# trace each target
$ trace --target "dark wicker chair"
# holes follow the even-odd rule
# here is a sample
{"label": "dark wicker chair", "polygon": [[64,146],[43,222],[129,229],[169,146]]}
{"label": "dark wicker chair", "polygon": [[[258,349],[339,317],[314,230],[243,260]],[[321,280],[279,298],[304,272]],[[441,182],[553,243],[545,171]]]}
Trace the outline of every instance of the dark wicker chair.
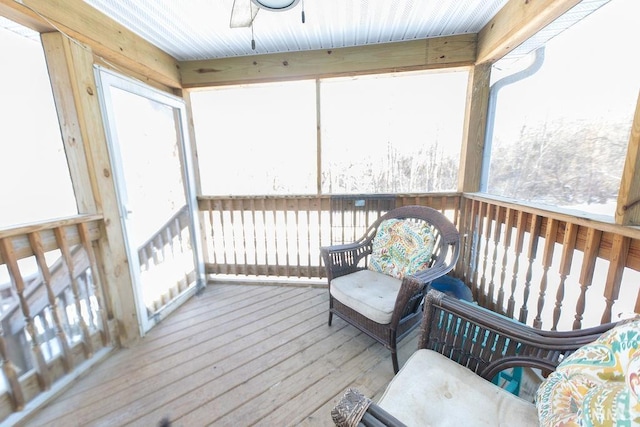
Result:
{"label": "dark wicker chair", "polygon": [[[539,368],[545,377],[555,369],[562,359],[584,345],[592,342],[602,334],[616,325],[616,322],[581,330],[562,332],[544,331],[532,328],[470,303],[458,300],[432,289],[425,298],[424,315],[418,349],[432,350],[467,368],[479,376],[490,381],[502,370],[517,366]],[[367,426],[371,425],[404,426],[403,423],[356,390],[350,388],[332,411],[333,420],[337,426]],[[424,406],[428,406],[431,402],[424,400]],[[416,377],[414,381],[425,381]],[[476,402],[469,402],[470,406]]]}
{"label": "dark wicker chair", "polygon": [[[429,284],[435,279],[446,274],[453,268],[458,259],[460,251],[460,238],[456,227],[439,211],[423,206],[406,206],[391,210],[374,222],[364,235],[356,243],[321,248],[329,286],[330,301],[328,325],[331,325],[333,313],[383,344],[391,351],[394,372],[398,372],[399,368],[397,356],[397,342],[419,325],[422,315],[422,303]],[[377,231],[382,222],[392,218],[426,222],[435,236],[435,244],[429,268],[403,278],[395,303],[390,323],[383,324],[378,323],[346,305],[332,295],[332,280],[366,269],[372,252],[373,241]]]}

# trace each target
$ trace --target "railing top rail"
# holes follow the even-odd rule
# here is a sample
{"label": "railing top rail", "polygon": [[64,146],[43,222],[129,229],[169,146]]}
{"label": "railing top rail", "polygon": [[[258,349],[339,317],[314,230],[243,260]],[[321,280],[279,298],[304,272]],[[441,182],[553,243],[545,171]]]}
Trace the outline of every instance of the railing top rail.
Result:
{"label": "railing top rail", "polygon": [[640,239],[640,227],[630,226],[625,226],[615,223],[613,217],[588,213],[581,211],[558,208],[551,209],[543,205],[528,203],[518,200],[489,195],[482,193],[464,193],[463,197],[470,200],[474,200],[491,203],[496,205],[531,214],[539,215],[547,218],[595,229],[600,231],[612,233],[635,239]]}
{"label": "railing top rail", "polygon": [[374,194],[326,194],[316,195],[312,194],[292,195],[291,194],[285,195],[201,195],[197,197],[200,201],[213,200],[256,199],[310,199],[353,198],[371,198],[394,197],[398,198],[409,197],[439,197],[460,196],[462,193],[454,192],[435,192],[431,193],[396,193],[390,194],[386,193]]}
{"label": "railing top rail", "polygon": [[16,227],[8,227],[0,228],[0,239],[17,236],[50,229],[95,221],[104,219],[102,214],[84,214],[82,215],[78,215],[51,220],[27,224]]}

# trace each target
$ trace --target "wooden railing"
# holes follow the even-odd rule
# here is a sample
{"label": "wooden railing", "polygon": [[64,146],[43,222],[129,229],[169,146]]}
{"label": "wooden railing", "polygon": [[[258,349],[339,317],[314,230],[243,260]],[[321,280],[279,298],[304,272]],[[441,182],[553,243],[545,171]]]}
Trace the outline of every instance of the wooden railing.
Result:
{"label": "wooden railing", "polygon": [[319,279],[325,276],[320,253],[321,246],[351,242],[362,235],[373,220],[393,207],[412,204],[425,204],[450,213],[452,217],[456,214],[459,197],[453,194],[436,195],[392,195],[316,196],[212,197],[200,197],[199,208],[204,217],[208,258],[205,262],[206,273],[253,277],[272,277],[292,279]]}
{"label": "wooden railing", "polygon": [[205,197],[199,198],[199,207],[204,216],[208,257],[205,261],[207,274],[259,279],[267,277],[294,279],[304,278],[319,279],[325,277],[319,251],[320,246],[349,242],[361,236],[369,224],[381,214],[394,207],[412,204],[428,205],[442,211],[456,224],[463,237],[463,252],[453,275],[463,280],[472,289],[475,299],[482,305],[539,328],[564,330],[589,326],[615,320],[621,312],[640,312],[640,231],[632,227],[624,227],[578,214],[564,214],[472,194],[448,194],[372,196]]}
{"label": "wooden railing", "polygon": [[[147,302],[147,309],[152,313],[157,311],[198,280],[194,267],[193,256],[190,238],[190,221],[188,208],[187,204],[180,209],[160,227],[158,231],[138,248],[138,253],[141,275],[151,275],[147,280],[143,280],[142,286],[150,286],[142,291],[151,298]],[[170,271],[163,268],[170,264],[178,265]],[[158,275],[164,275],[163,280],[157,280]]]}
{"label": "wooden railing", "polygon": [[554,330],[577,329],[615,320],[622,314],[640,311],[640,229],[632,227],[619,226],[605,220],[598,221],[581,213],[561,213],[475,195],[464,195],[464,208],[459,226],[465,240],[463,254],[455,273],[469,284],[480,304],[537,327]]}
{"label": "wooden railing", "polygon": [[111,323],[102,290],[101,275],[94,250],[94,242],[100,238],[102,218],[97,216],[79,216],[71,219],[0,231],[0,356],[3,384],[0,397],[0,421],[21,409],[29,402],[74,370],[81,363],[90,359],[99,351],[112,345]]}
{"label": "wooden railing", "polygon": [[[539,328],[562,330],[587,327],[617,319],[621,312],[640,312],[640,228],[620,226],[577,213],[562,213],[474,194],[391,195],[252,197],[201,197],[198,207],[205,220],[206,270],[213,277],[230,275],[249,280],[272,278],[279,280],[306,279],[322,280],[325,276],[320,254],[320,246],[350,242],[358,238],[378,216],[395,207],[414,204],[431,206],[443,212],[457,225],[463,240],[463,250],[453,275],[463,280],[472,290],[475,299],[482,305]],[[71,219],[0,231],[0,358],[1,368],[0,421],[19,410],[96,353],[111,347],[115,325],[103,294],[102,275],[93,245],[101,236],[102,218],[97,216],[79,216]],[[180,242],[179,236],[185,225],[182,210],[139,251],[142,268]]]}

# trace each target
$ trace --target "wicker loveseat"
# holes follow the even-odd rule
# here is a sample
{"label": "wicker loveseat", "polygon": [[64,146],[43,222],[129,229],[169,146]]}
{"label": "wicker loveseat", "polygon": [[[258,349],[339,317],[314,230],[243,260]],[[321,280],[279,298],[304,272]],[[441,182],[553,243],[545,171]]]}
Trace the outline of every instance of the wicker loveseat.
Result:
{"label": "wicker loveseat", "polygon": [[[535,404],[524,400],[495,385],[491,381],[498,373],[507,368],[521,366],[540,369],[545,376],[554,371],[562,360],[568,361],[607,331],[611,330],[616,324],[612,323],[592,328],[566,332],[554,332],[537,330],[469,303],[456,299],[431,289],[425,299],[425,309],[418,351],[413,354],[388,386],[377,404],[353,389],[349,389],[331,412],[337,426],[404,426],[530,426],[540,426],[539,414]],[[549,388],[565,385],[559,383],[568,377],[550,382]],[[630,336],[633,341],[629,348],[638,347],[638,336]],[[566,397],[566,390],[560,390],[561,398]],[[640,329],[640,323],[635,322],[633,329]],[[564,420],[576,419],[570,413]],[[589,348],[584,354],[591,354],[594,348]],[[558,425],[555,421],[542,425]]]}
{"label": "wicker loveseat", "polygon": [[405,206],[391,210],[373,223],[361,239],[351,244],[339,245],[321,248],[329,286],[329,327],[334,314],[371,336],[391,350],[394,373],[399,371],[396,346],[399,341],[420,324],[423,298],[430,283],[453,269],[460,252],[460,240],[458,230],[440,211],[424,206]]}

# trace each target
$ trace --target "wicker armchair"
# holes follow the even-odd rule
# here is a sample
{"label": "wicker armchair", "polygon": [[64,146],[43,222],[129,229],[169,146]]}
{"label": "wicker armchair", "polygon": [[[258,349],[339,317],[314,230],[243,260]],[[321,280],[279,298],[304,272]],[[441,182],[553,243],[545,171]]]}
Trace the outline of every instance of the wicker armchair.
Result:
{"label": "wicker armchair", "polygon": [[[453,268],[458,259],[460,251],[460,238],[456,227],[439,211],[423,206],[407,206],[394,209],[382,216],[370,227],[362,238],[355,243],[321,248],[329,286],[330,301],[328,325],[331,325],[334,314],[356,327],[386,346],[391,352],[394,372],[398,373],[397,342],[419,325],[422,315],[422,303],[429,284],[435,279],[446,274]],[[408,220],[420,224],[426,223],[434,238],[435,245],[427,267],[398,279],[367,269],[372,252],[374,239],[381,224],[390,219]],[[369,312],[358,305],[363,294],[355,294],[350,300],[344,295],[351,289],[368,294],[374,305],[384,300],[386,316],[375,317]],[[338,278],[341,285],[349,281],[347,290],[333,285]]]}
{"label": "wicker armchair", "polygon": [[582,346],[593,341],[616,324],[611,323],[587,329],[564,332],[541,331],[517,322],[470,303],[458,300],[432,289],[425,298],[424,315],[418,349],[392,381],[377,404],[354,389],[349,389],[331,412],[336,426],[402,426],[415,423],[416,418],[426,425],[539,425],[535,405],[506,392],[490,382],[501,370],[518,366],[539,368],[545,377],[567,356]]}

